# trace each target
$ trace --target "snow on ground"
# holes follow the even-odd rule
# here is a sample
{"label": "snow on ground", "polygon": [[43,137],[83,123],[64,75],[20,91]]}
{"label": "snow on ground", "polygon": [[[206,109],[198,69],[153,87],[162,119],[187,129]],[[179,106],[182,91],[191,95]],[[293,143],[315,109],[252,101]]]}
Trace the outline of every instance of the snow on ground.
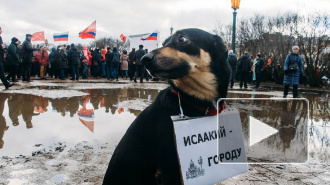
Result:
{"label": "snow on ground", "polygon": [[84,96],[89,94],[80,91],[74,90],[60,90],[56,89],[52,90],[36,89],[19,89],[17,90],[10,90],[2,91],[2,93],[6,93],[11,94],[15,93],[16,94],[27,94],[31,95],[40,96],[53,99],[60,98],[66,98],[80,96]]}
{"label": "snow on ground", "polygon": [[139,99],[124,101],[119,103],[115,105],[114,106],[114,107],[119,108],[124,107],[128,109],[138,110],[142,111],[151,104],[151,102],[144,99],[141,99],[137,98]]}
{"label": "snow on ground", "polygon": [[281,91],[254,91],[256,90],[250,91],[233,91],[229,90],[228,93],[244,94],[259,95],[266,95],[278,97],[283,97],[283,92]]}

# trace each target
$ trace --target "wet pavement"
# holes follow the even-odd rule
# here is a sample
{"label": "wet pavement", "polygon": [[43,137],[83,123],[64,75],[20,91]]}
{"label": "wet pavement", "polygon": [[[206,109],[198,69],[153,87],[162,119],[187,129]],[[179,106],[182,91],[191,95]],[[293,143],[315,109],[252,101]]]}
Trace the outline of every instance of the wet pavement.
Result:
{"label": "wet pavement", "polygon": [[[71,148],[82,142],[89,142],[93,148],[93,143],[103,143],[113,150],[126,130],[139,113],[153,102],[160,90],[165,88],[169,85],[160,83],[150,84],[118,83],[114,84],[102,83],[85,84],[81,83],[77,84],[72,83],[64,84],[35,82],[30,85],[17,87],[9,91],[0,91],[0,122],[0,156],[18,157],[23,156],[29,156],[47,148],[51,150],[63,150],[67,147]],[[242,121],[243,135],[248,141],[248,121],[247,117],[252,116],[278,129],[286,128],[272,137],[272,142],[263,141],[261,146],[280,151],[290,151],[290,144],[308,141],[310,161],[330,165],[330,127],[329,123],[330,117],[330,107],[329,94],[325,93],[301,93],[301,97],[305,98],[309,101],[309,108],[305,102],[294,103],[286,101],[286,103],[280,102],[275,103],[271,99],[267,101],[230,101],[226,103],[239,109]],[[246,90],[234,89],[229,91],[228,98],[264,98],[281,97],[283,92],[266,89],[256,91],[251,89]],[[59,174],[53,177],[53,182],[65,182],[66,176]],[[302,125],[307,122],[307,108],[311,109],[309,127],[305,129]],[[253,160],[253,151],[247,150],[249,161]],[[294,125],[283,125],[285,121],[294,119]],[[302,135],[307,132],[308,138]]]}

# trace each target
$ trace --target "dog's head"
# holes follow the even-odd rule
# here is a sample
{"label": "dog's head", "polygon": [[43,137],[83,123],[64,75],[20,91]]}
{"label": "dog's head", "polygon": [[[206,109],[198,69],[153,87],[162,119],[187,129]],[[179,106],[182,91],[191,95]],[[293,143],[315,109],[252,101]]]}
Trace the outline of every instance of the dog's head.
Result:
{"label": "dog's head", "polygon": [[162,48],[157,49],[145,55],[142,59],[142,61],[152,76],[170,79],[177,88],[188,94],[196,97],[202,100],[212,101],[222,97],[226,97],[227,93],[230,76],[231,71],[227,61],[227,47],[224,42],[220,37],[209,33],[199,29],[183,29],[185,30],[180,30],[165,40]]}

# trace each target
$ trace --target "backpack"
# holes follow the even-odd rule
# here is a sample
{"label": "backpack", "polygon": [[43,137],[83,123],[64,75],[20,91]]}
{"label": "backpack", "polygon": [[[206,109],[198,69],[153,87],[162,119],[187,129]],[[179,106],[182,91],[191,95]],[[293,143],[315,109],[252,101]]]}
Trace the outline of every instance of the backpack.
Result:
{"label": "backpack", "polygon": [[110,61],[114,64],[118,64],[120,59],[119,57],[119,53],[117,52],[113,52],[113,54],[112,61]]}
{"label": "backpack", "polygon": [[230,56],[232,57],[228,57],[228,59],[227,59],[230,65],[230,66],[235,67],[237,66],[236,59],[236,57],[234,56]]}

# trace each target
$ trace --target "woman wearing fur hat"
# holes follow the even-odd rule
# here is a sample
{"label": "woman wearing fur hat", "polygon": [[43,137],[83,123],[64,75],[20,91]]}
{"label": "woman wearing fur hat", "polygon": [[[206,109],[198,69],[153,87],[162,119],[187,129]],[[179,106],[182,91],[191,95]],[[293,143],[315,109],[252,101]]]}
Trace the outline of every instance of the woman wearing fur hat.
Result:
{"label": "woman wearing fur hat", "polygon": [[9,73],[7,77],[7,80],[10,80],[10,78],[12,82],[19,82],[16,80],[16,76],[18,68],[19,62],[19,57],[18,53],[17,46],[19,42],[19,41],[15,36],[14,38],[13,36],[12,41],[8,48],[7,63],[9,67]]}
{"label": "woman wearing fur hat", "polygon": [[289,86],[289,85],[293,85],[293,98],[298,98],[298,92],[299,78],[300,74],[303,74],[303,66],[302,57],[298,54],[299,50],[299,47],[297,46],[293,46],[292,49],[291,53],[288,55],[285,61],[284,68],[285,76],[284,74],[284,79],[283,83],[285,84],[284,95],[283,97],[286,98],[288,94]]}

